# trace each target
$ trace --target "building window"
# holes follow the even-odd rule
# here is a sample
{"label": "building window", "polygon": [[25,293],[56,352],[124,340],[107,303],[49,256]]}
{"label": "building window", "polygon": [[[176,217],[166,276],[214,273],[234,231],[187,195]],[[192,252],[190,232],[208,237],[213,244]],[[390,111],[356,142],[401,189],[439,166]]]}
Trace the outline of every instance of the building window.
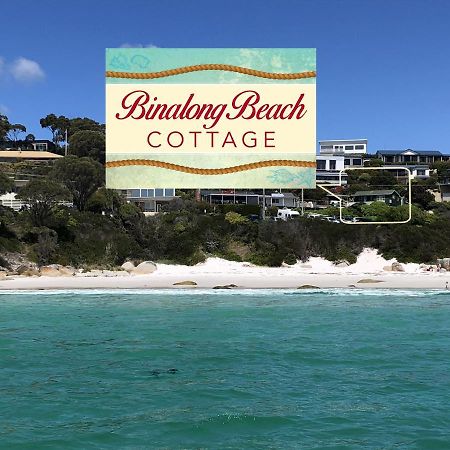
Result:
{"label": "building window", "polygon": [[322,144],[321,149],[333,149],[333,146],[331,145],[323,145]]}
{"label": "building window", "polygon": [[346,145],[345,148],[345,150],[353,150],[354,148],[354,146],[352,145]]}
{"label": "building window", "polygon": [[355,150],[363,150],[365,149],[365,145],[355,145]]}
{"label": "building window", "polygon": [[175,189],[171,188],[169,189],[165,189],[165,196],[171,197],[175,195]]}
{"label": "building window", "polygon": [[425,170],[422,169],[418,169],[417,171],[417,175],[420,176],[425,176]]}
{"label": "building window", "polygon": [[326,170],[326,161],[324,160],[317,160],[317,169],[320,170]]}
{"label": "building window", "polygon": [[139,198],[140,196],[140,189],[131,189],[130,192],[130,197],[135,198]]}
{"label": "building window", "polygon": [[353,165],[356,166],[362,166],[362,159],[358,158],[354,159],[353,160]]}
{"label": "building window", "polygon": [[35,143],[34,146],[35,150],[40,151],[46,151],[47,149],[47,143]]}
{"label": "building window", "polygon": [[164,190],[162,189],[155,189],[155,196],[164,196]]}
{"label": "building window", "polygon": [[330,166],[330,170],[336,170],[336,160],[330,160],[329,162]]}
{"label": "building window", "polygon": [[351,159],[348,158],[344,159],[344,164],[345,166],[349,166],[350,164],[350,160]]}
{"label": "building window", "polygon": [[146,189],[141,189],[141,195],[139,196],[146,198],[144,197],[148,197],[148,190]]}

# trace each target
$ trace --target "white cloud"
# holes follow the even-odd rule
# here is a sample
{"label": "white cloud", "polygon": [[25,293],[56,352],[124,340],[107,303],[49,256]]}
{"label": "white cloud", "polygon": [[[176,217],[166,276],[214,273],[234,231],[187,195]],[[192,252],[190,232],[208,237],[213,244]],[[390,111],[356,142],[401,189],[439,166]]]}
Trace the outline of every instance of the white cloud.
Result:
{"label": "white cloud", "polygon": [[23,57],[19,57],[10,64],[9,70],[12,75],[17,81],[26,82],[38,81],[45,78],[45,74],[43,70],[40,65],[36,62],[32,60]]}
{"label": "white cloud", "polygon": [[140,44],[136,44],[124,43],[120,45],[119,48],[158,48],[156,45],[152,44],[145,44],[147,45]]}

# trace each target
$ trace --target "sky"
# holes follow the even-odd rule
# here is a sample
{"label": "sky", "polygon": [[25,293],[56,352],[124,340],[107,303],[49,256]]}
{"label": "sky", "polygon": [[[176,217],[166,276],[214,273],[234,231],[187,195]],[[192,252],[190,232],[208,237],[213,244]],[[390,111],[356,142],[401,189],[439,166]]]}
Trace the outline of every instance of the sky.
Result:
{"label": "sky", "polygon": [[89,117],[104,123],[105,48],[125,46],[190,47],[284,47],[317,48],[317,139],[368,138],[370,153],[380,149],[404,149],[439,150],[450,155],[450,0],[329,0],[289,1],[239,0],[214,1],[72,0],[16,0],[1,4],[0,73],[0,112],[7,115],[12,123],[21,123],[38,138],[50,138],[50,133],[39,126],[39,119],[50,113],[72,117]]}

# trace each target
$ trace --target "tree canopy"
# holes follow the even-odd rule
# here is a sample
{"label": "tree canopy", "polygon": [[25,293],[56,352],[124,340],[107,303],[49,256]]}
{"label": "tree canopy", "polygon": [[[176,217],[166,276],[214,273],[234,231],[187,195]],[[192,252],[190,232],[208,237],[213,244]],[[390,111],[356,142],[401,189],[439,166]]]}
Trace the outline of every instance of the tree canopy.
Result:
{"label": "tree canopy", "polygon": [[31,181],[21,189],[18,197],[22,199],[28,204],[31,221],[34,226],[45,226],[49,218],[52,214],[54,207],[61,202],[70,200],[71,196],[67,188],[58,182],[47,179],[38,179]]}
{"label": "tree canopy", "polygon": [[67,117],[60,115],[59,117],[54,114],[50,114],[45,117],[40,119],[40,124],[42,128],[47,128],[51,131],[52,135],[52,140],[55,145],[57,145],[65,139],[65,131],[69,126],[69,120]]}
{"label": "tree canopy", "polygon": [[11,125],[7,116],[5,115],[0,114],[0,140],[6,140],[10,129]]}
{"label": "tree canopy", "polygon": [[81,211],[85,210],[87,202],[90,196],[95,193],[98,188],[104,184],[104,173],[103,166],[99,163],[88,157],[79,157],[71,155],[60,159],[55,163],[53,171],[54,177],[66,186],[72,195],[74,205]]}
{"label": "tree canopy", "polygon": [[6,175],[4,173],[0,172],[0,195],[4,194],[4,193],[8,192],[12,189],[13,185],[13,181]]}
{"label": "tree canopy", "polygon": [[89,157],[102,163],[105,161],[105,136],[102,132],[89,130],[78,131],[69,138],[69,148],[70,154],[80,157]]}

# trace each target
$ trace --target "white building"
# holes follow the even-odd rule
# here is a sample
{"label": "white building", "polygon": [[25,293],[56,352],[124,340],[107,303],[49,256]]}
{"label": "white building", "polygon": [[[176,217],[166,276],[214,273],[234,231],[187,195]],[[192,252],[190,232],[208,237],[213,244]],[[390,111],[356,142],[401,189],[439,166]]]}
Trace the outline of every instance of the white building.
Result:
{"label": "white building", "polygon": [[319,154],[344,154],[346,155],[351,154],[367,154],[367,149],[368,139],[351,139],[349,140],[325,140],[319,141]]}
{"label": "white building", "polygon": [[339,184],[340,181],[342,185],[347,183],[347,174],[343,173],[340,176],[340,171],[345,170],[345,157],[342,155],[325,154],[321,154],[317,156],[316,163],[317,168],[316,173],[316,182],[320,184],[326,183]]}
{"label": "white building", "polygon": [[6,193],[0,196],[0,205],[11,208],[16,211],[20,211],[26,204],[20,199],[16,198],[17,194],[13,192],[9,193]]}
{"label": "white building", "polygon": [[164,204],[166,204],[176,198],[175,192],[175,188],[131,188],[133,189],[119,190],[124,196],[128,202],[134,203],[141,208],[144,213],[150,214],[159,212]]}
{"label": "white building", "polygon": [[344,165],[344,155],[330,155],[322,154],[317,156],[316,162],[317,166],[317,170],[330,171],[337,171],[344,170],[345,166]]}

